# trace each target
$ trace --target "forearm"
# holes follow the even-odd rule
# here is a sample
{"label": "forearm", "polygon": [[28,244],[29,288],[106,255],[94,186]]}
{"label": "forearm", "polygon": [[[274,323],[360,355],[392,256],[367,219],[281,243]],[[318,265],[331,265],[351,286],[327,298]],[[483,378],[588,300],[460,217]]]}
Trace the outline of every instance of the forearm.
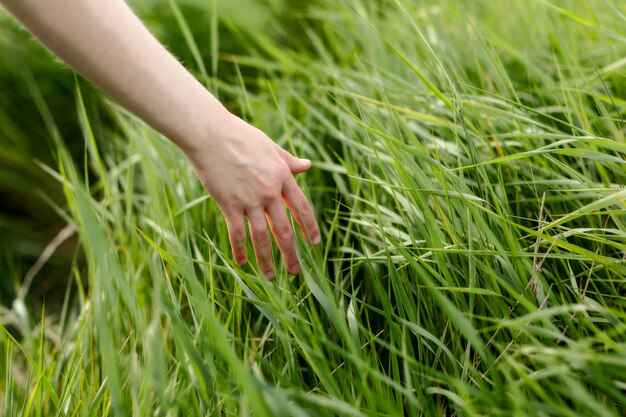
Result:
{"label": "forearm", "polygon": [[131,111],[179,145],[184,150],[193,150],[196,138],[206,140],[211,131],[227,113],[221,104],[154,38],[122,0],[0,0],[38,39],[68,64],[97,85]]}

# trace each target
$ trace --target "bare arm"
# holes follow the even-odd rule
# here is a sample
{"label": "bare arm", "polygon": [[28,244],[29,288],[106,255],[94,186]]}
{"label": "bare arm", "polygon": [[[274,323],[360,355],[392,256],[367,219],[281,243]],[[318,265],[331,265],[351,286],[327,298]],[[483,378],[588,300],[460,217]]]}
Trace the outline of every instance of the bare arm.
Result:
{"label": "bare arm", "polygon": [[278,146],[261,132],[230,113],[154,38],[122,0],[0,0],[38,39],[68,64],[93,82],[131,111],[177,144],[190,160],[203,184],[226,216],[233,255],[239,264],[246,262],[244,217],[248,217],[250,230],[259,266],[268,277],[274,276],[271,255],[271,246],[266,220],[266,216],[290,273],[297,273],[299,268],[291,227],[282,204],[282,199],[291,210],[308,240],[314,243],[319,242],[319,231],[309,204],[291,174],[306,171],[311,162],[295,158]]}
{"label": "bare arm", "polygon": [[224,117],[225,111],[220,103],[176,60],[171,56],[147,30],[122,0],[0,0],[37,38],[63,60],[103,89],[116,100],[174,141],[183,148],[191,147],[194,137],[205,135],[217,118]]}

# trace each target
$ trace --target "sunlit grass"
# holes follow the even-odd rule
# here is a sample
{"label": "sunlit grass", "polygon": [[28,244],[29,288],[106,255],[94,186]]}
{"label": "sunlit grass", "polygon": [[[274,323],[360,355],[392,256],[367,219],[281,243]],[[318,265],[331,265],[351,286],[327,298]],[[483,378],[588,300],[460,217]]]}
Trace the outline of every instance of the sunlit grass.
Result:
{"label": "sunlit grass", "polygon": [[[211,25],[195,27],[193,13],[210,16],[203,2],[189,2],[171,9],[170,22],[179,26],[192,60],[186,63],[234,109],[294,153],[313,159],[315,168],[298,179],[315,206],[323,233],[323,244],[312,249],[297,238],[303,273],[290,278],[282,268],[273,282],[264,281],[252,262],[242,269],[231,260],[224,220],[175,146],[112,103],[107,103],[116,129],[106,129],[94,121],[77,87],[78,114],[82,124],[89,168],[76,165],[60,141],[57,146],[58,166],[45,168],[64,188],[67,204],[58,210],[80,237],[81,252],[67,281],[67,297],[60,316],[40,315],[19,300],[1,312],[0,345],[4,415],[104,416],[109,415],[401,416],[405,415],[622,416],[626,398],[626,338],[625,293],[626,213],[624,116],[626,112],[625,6],[606,0],[476,2],[316,1],[287,13],[277,6],[254,26],[227,7],[218,15],[230,36],[206,43]],[[239,49],[214,49],[235,37]]]}

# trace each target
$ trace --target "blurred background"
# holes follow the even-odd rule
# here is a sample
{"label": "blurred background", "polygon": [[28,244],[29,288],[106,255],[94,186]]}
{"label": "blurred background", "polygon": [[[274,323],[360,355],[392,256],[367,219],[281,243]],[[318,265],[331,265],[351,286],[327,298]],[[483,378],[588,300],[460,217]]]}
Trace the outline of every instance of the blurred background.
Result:
{"label": "blurred background", "polygon": [[[0,358],[18,358],[0,365],[0,402],[31,404],[31,380],[42,390],[49,382],[91,416],[91,404],[116,402],[115,394],[101,395],[106,373],[124,375],[130,381],[107,379],[109,388],[143,396],[144,415],[163,400],[175,404],[192,389],[227,399],[232,411],[261,401],[234,395],[228,373],[238,368],[214,354],[214,315],[234,337],[232,353],[250,366],[248,380],[257,383],[257,369],[269,377],[266,401],[297,404],[305,397],[341,400],[336,404],[371,407],[372,415],[418,415],[411,407],[420,402],[444,415],[488,415],[484,410],[499,407],[504,415],[528,416],[541,408],[545,415],[612,415],[624,402],[626,223],[624,215],[626,82],[626,2],[619,0],[127,0],[158,39],[232,111],[316,162],[303,179],[327,241],[323,248],[300,251],[311,274],[284,278],[280,286],[257,285],[246,269],[232,271],[224,261],[229,250],[223,219],[172,145],[115,107],[104,95],[49,54],[5,12],[0,9],[0,328],[18,341],[0,337]],[[72,166],[72,184],[90,183],[82,206],[96,213],[96,234],[86,229],[75,191],[65,195],[58,173]],[[216,357],[220,368],[207,379],[178,364],[190,352],[199,352],[212,367]],[[66,347],[71,344],[80,358],[67,374]],[[67,149],[74,163],[59,162],[58,149]],[[195,415],[210,415],[200,394]],[[292,323],[294,332],[284,332],[273,323]],[[105,353],[124,352],[113,366]],[[41,379],[36,363],[46,363],[47,375]],[[419,389],[407,396],[402,380]],[[587,412],[565,413],[574,403]],[[217,389],[195,386],[203,378]],[[93,165],[102,156],[105,173]],[[476,346],[498,358],[491,362]],[[186,401],[179,415],[190,415]]]}
{"label": "blurred background", "polygon": [[[43,169],[42,165],[55,166],[53,135],[58,135],[64,139],[78,160],[82,153],[82,141],[76,115],[74,91],[75,79],[73,73],[57,61],[12,19],[4,9],[0,10],[0,111],[0,301],[5,304],[14,298],[23,278],[47,246],[65,225],[64,220],[56,213],[54,206],[63,204],[62,190],[59,183]],[[70,260],[75,251],[75,244],[70,240],[56,250],[50,257],[31,286],[30,295],[37,298],[56,287],[60,280],[66,281]]]}

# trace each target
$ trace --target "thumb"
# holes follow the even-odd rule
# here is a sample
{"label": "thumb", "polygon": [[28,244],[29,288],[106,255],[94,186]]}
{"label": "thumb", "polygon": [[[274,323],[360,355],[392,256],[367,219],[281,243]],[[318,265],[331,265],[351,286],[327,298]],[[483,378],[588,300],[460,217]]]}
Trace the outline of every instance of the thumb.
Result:
{"label": "thumb", "polygon": [[288,166],[292,174],[296,174],[304,172],[308,170],[311,166],[311,161],[307,159],[301,159],[294,156],[279,146],[277,144],[276,146],[278,153]]}

